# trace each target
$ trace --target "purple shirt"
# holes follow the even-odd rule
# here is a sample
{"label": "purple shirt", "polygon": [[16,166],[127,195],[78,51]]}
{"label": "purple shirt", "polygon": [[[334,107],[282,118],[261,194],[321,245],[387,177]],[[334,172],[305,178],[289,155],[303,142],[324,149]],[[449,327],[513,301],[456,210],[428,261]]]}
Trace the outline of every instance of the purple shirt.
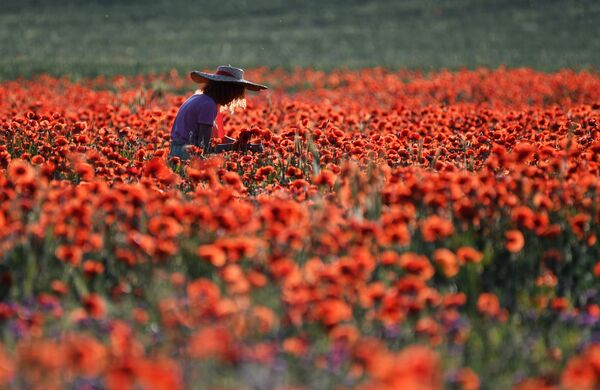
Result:
{"label": "purple shirt", "polygon": [[214,121],[217,115],[217,106],[213,99],[207,95],[201,94],[194,94],[185,101],[179,109],[171,130],[171,140],[180,143],[189,144],[191,136],[198,131],[198,125],[201,124],[213,126]]}

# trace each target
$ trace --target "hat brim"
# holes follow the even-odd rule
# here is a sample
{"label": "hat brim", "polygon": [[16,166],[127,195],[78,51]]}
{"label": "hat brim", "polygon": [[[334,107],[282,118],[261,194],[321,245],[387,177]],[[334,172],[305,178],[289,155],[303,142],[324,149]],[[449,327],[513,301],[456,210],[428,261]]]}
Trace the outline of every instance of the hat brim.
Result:
{"label": "hat brim", "polygon": [[197,71],[192,71],[190,74],[191,79],[195,82],[201,84],[210,81],[228,82],[240,84],[244,85],[245,88],[253,91],[257,91],[267,89],[269,88],[267,86],[251,82],[247,80],[243,79],[237,79],[233,77]]}

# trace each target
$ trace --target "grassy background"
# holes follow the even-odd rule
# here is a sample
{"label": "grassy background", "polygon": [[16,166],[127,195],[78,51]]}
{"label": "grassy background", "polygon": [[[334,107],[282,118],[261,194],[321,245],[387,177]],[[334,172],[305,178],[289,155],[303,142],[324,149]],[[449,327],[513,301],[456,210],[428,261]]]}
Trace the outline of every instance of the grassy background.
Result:
{"label": "grassy background", "polygon": [[285,0],[186,1],[180,0],[146,1],[3,0],[0,15],[0,80],[44,72],[82,76],[141,73],[178,69],[183,72],[193,68],[213,68],[222,62],[249,68],[258,66],[281,67],[307,66],[317,68],[381,66],[429,69],[507,65],[511,67],[528,66],[547,71],[565,67],[580,69],[597,69],[600,64],[600,2],[594,0],[578,1],[556,0],[527,1],[505,0],[382,0],[378,1],[348,0],[295,1]]}

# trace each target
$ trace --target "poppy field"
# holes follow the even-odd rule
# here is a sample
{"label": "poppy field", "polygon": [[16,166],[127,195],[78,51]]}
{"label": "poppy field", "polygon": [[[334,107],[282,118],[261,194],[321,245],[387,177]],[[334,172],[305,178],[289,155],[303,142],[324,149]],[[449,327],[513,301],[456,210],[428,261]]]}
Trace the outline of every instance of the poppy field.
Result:
{"label": "poppy field", "polygon": [[247,78],[270,86],[269,92],[247,96],[247,108],[225,117],[226,130],[233,138],[246,131],[265,146],[263,153],[239,152],[205,156],[199,148],[190,162],[168,159],[170,129],[178,108],[196,87],[179,73],[74,80],[44,76],[0,83],[0,388],[29,389],[497,389],[599,389],[600,385],[600,75],[595,72],[563,70],[551,73],[501,68],[420,73],[377,68],[333,71],[252,69]]}

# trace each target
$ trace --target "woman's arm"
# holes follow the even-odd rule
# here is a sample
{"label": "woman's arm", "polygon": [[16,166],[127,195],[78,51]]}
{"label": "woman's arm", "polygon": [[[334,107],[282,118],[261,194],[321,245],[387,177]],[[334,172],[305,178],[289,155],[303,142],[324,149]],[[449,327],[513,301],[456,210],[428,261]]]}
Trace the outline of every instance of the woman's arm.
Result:
{"label": "woman's arm", "polygon": [[203,149],[206,154],[213,153],[219,153],[219,152],[235,150],[237,146],[234,142],[219,144],[212,148],[211,139],[213,128],[211,125],[203,124],[198,124],[198,129],[191,134],[190,144],[194,145]]}
{"label": "woman's arm", "polygon": [[209,151],[210,143],[212,132],[212,125],[204,124],[198,124],[198,128],[192,132],[190,139],[190,144],[194,145],[201,148],[205,151]]}

